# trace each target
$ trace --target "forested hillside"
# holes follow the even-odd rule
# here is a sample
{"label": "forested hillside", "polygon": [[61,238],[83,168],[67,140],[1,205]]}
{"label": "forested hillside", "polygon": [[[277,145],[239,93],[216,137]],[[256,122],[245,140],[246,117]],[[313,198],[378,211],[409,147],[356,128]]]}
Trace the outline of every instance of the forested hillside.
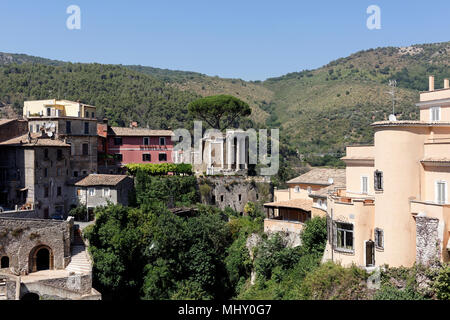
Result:
{"label": "forested hillside", "polygon": [[404,48],[389,47],[366,50],[331,62],[321,68],[290,73],[280,77],[259,81],[248,82],[240,79],[223,79],[194,72],[176,71],[143,66],[132,66],[89,64],[75,64],[18,54],[0,54],[0,114],[3,104],[11,104],[15,110],[20,111],[24,100],[57,97],[82,101],[99,107],[101,117],[106,116],[115,124],[126,125],[128,121],[135,120],[142,126],[152,128],[187,127],[191,125],[186,112],[187,104],[198,97],[219,94],[232,95],[248,103],[252,110],[251,118],[255,126],[281,128],[281,153],[284,159],[289,159],[290,166],[298,166],[302,155],[312,165],[336,165],[347,144],[372,143],[373,133],[369,123],[386,119],[392,111],[392,99],[387,93],[389,79],[396,79],[398,84],[395,113],[398,119],[418,119],[418,113],[415,105],[419,97],[419,91],[427,89],[428,74],[436,75],[436,88],[442,87],[443,79],[450,76],[450,42],[433,44],[417,45]]}
{"label": "forested hillside", "polygon": [[184,127],[189,124],[187,112],[187,104],[198,97],[195,93],[175,89],[150,76],[115,65],[87,64],[73,64],[69,63],[57,66],[42,64],[8,64],[0,67],[0,100],[5,104],[11,104],[20,115],[24,100],[43,99],[58,97],[76,101],[78,100],[98,107],[98,117],[107,117],[114,124],[123,126],[134,120],[141,126],[156,129],[162,129]]}

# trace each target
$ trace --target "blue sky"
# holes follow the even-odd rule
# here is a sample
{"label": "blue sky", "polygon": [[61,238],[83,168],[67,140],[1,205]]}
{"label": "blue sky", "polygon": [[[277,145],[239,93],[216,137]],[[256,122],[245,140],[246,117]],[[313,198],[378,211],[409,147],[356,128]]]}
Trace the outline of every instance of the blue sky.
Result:
{"label": "blue sky", "polygon": [[[260,80],[300,70],[317,68],[335,59],[346,56],[360,50],[385,46],[405,46],[413,44],[450,41],[450,0],[418,1],[390,0],[292,1],[236,0],[218,1],[211,0],[117,1],[89,0],[20,1],[2,0],[0,4],[0,52],[22,53],[54,59],[76,62],[93,62],[119,64],[137,64],[177,70],[195,71],[214,76],[252,80]],[[370,30],[366,27],[367,7],[373,4],[381,7],[381,30]],[[66,27],[67,7],[73,4],[81,8],[81,30],[70,30]]]}

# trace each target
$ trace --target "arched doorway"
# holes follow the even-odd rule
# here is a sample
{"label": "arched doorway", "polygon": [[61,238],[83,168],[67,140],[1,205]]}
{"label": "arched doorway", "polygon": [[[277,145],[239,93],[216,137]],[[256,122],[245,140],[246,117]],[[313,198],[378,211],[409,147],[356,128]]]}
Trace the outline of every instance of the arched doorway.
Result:
{"label": "arched doorway", "polygon": [[40,298],[38,294],[29,292],[25,294],[21,297],[20,301],[21,300],[28,301],[35,301],[40,300]]}
{"label": "arched doorway", "polygon": [[0,267],[1,269],[5,268],[9,268],[9,258],[8,256],[4,256],[1,258]]}
{"label": "arched doorway", "polygon": [[50,247],[49,247],[45,245],[40,245],[31,250],[30,255],[29,266],[30,272],[35,272],[37,271],[53,269],[53,253]]}

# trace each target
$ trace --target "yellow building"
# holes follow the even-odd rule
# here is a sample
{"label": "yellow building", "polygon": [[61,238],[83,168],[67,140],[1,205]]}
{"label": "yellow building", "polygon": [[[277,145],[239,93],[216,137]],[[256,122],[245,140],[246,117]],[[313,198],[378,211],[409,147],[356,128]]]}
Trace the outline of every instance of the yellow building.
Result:
{"label": "yellow building", "polygon": [[331,260],[347,265],[353,264],[369,267],[387,264],[394,267],[403,266],[412,266],[415,262],[429,264],[436,260],[449,261],[450,207],[448,197],[448,183],[450,179],[450,93],[449,80],[444,80],[444,89],[434,90],[434,76],[429,78],[429,91],[420,93],[420,102],[416,104],[420,110],[420,121],[386,121],[372,123],[375,133],[373,146],[357,146],[347,147],[346,156],[342,158],[346,165],[346,189],[337,191],[329,195],[327,212],[328,224],[328,241],[323,260]]}
{"label": "yellow building", "polygon": [[78,102],[63,100],[49,99],[51,100],[46,100],[24,101],[23,116],[28,118],[33,117],[39,116],[52,117],[69,117],[88,118],[95,119],[96,115],[96,107]]}
{"label": "yellow building", "polygon": [[265,232],[277,232],[282,231],[287,232],[291,232],[299,234],[303,228],[304,223],[308,220],[316,216],[326,216],[327,208],[327,194],[339,188],[345,188],[345,169],[314,168],[306,173],[287,182],[288,189],[279,190],[275,190],[274,195],[274,202],[264,204],[267,216],[264,222],[264,228]]}

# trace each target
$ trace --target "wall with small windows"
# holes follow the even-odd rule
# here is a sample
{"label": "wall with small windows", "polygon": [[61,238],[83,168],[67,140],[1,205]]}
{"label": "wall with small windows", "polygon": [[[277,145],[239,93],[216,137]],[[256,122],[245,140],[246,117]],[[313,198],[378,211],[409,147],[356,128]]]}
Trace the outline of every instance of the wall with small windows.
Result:
{"label": "wall with small windows", "polygon": [[173,143],[170,136],[147,136],[149,137],[141,136],[109,136],[107,140],[107,148],[109,153],[113,155],[120,155],[121,159],[120,164],[137,163],[173,163],[172,153],[173,151]]}

